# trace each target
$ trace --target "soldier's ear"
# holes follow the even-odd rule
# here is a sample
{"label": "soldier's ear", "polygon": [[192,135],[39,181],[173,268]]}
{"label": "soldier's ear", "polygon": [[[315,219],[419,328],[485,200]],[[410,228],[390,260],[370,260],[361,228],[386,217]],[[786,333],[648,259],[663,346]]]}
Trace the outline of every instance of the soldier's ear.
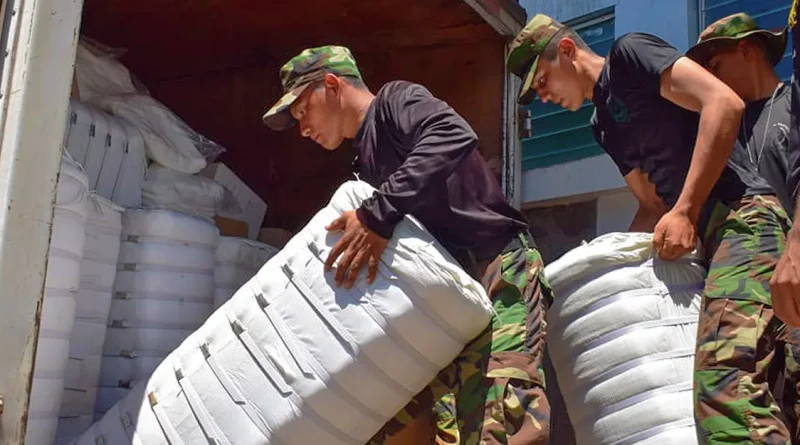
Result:
{"label": "soldier's ear", "polygon": [[575,44],[574,40],[569,37],[563,37],[558,44],[559,52],[560,52],[569,59],[573,59],[575,55],[577,49],[577,45]]}
{"label": "soldier's ear", "polygon": [[333,93],[337,95],[340,92],[342,80],[337,76],[330,73],[326,73],[324,80],[326,91]]}

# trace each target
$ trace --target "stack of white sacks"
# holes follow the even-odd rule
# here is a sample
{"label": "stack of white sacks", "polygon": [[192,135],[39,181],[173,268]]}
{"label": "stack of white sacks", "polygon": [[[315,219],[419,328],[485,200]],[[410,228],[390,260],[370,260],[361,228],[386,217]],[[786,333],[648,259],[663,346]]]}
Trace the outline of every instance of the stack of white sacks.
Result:
{"label": "stack of white sacks", "polygon": [[705,272],[700,252],[694,252],[677,261],[667,262],[657,259],[652,246],[652,235],[639,233],[616,233],[603,236],[566,254],[545,269],[554,291],[555,302],[548,312],[548,347],[578,445],[689,445],[697,443],[692,400],[692,377],[698,315]]}
{"label": "stack of white sacks", "polygon": [[94,421],[94,407],[100,376],[102,353],[117,268],[117,262],[120,246],[121,220],[122,208],[93,193],[88,200],[88,216],[85,227],[85,245],[80,272],[80,288],[77,295],[76,316],[70,344],[70,351],[56,444],[68,443],[88,428]]}
{"label": "stack of white sacks", "polygon": [[66,154],[62,159],[53,224],[39,334],[29,408],[26,438],[25,443],[29,445],[52,445],[55,438],[62,398],[75,315],[76,299],[81,278],[81,266],[85,240],[84,229],[87,213],[87,178],[80,166]]}
{"label": "stack of white sacks", "polygon": [[214,307],[217,308],[229,300],[238,289],[255,275],[268,260],[278,252],[277,248],[252,240],[235,237],[222,237],[215,254],[214,286]]}
{"label": "stack of white sacks", "polygon": [[219,243],[219,232],[217,227],[203,219],[172,211],[149,209],[133,209],[125,212],[122,219],[122,240],[107,333],[103,350],[102,376],[96,406],[96,414],[103,414],[120,399],[140,380],[147,378],[155,366],[206,320],[213,310],[214,272],[215,251]]}

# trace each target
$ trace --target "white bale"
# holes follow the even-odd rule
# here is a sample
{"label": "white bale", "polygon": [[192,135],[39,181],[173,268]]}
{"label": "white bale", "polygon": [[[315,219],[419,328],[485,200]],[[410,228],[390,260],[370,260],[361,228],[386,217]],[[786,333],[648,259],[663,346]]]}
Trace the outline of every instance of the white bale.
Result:
{"label": "white bale", "polygon": [[80,269],[85,241],[84,227],[87,213],[88,180],[80,166],[65,152],[62,158],[53,223],[40,325],[28,414],[28,423],[25,442],[30,445],[51,445],[55,437],[58,416],[63,396],[64,381],[66,377],[70,339],[74,324],[76,305],[75,299],[80,281]]}
{"label": "white bale", "polygon": [[125,212],[122,219],[124,240],[131,241],[156,241],[202,245],[215,249],[219,243],[219,229],[213,224],[204,219],[181,213],[167,210],[151,209],[133,209]]}
{"label": "white bale", "polygon": [[643,443],[684,445],[697,443],[693,414],[692,381],[695,339],[705,271],[700,253],[694,252],[675,262],[667,262],[657,259],[652,247],[652,235],[637,233],[616,233],[603,236],[569,252],[545,268],[545,272],[554,291],[555,302],[548,312],[548,347],[564,399],[579,445],[611,444],[622,445]]}
{"label": "white bale", "polygon": [[279,249],[263,243],[244,238],[232,237],[221,237],[220,242],[215,254],[216,266],[214,272],[215,289],[214,294],[214,307],[217,308],[229,300],[238,288],[254,276],[267,261],[279,251]]}
{"label": "white bale", "polygon": [[346,210],[354,209],[375,190],[365,184],[351,182],[341,186],[327,206],[220,309],[161,363],[149,379],[137,385],[97,423],[78,440],[78,445],[93,444],[100,435],[109,443],[129,444],[133,436],[138,443],[154,444],[181,443],[325,445],[362,445],[461,352],[464,346],[485,329],[491,319],[493,308],[481,285],[472,279],[416,220],[408,216],[398,224],[381,261],[375,284],[367,285],[363,273],[352,290],[332,287],[333,275],[323,273],[323,260],[339,237],[330,234],[323,228]]}
{"label": "white bale", "polygon": [[127,208],[138,208],[141,204],[143,183],[147,170],[147,162],[144,145],[144,139],[139,130],[134,126],[126,122],[122,122],[126,132],[125,151],[121,166],[119,175],[112,194],[112,200],[116,203]]}

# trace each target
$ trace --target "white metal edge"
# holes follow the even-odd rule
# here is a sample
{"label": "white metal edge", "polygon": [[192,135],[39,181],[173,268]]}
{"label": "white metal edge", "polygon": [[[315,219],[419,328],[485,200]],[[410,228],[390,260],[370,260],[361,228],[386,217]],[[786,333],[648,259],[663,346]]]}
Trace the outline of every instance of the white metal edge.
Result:
{"label": "white metal edge", "polygon": [[522,165],[521,142],[519,136],[519,122],[517,98],[522,81],[504,68],[503,120],[502,145],[503,149],[502,164],[502,189],[506,198],[512,206],[519,209],[522,202]]}
{"label": "white metal edge", "polygon": [[0,331],[4,340],[0,343],[0,392],[4,397],[4,411],[0,419],[0,444],[16,445],[22,443],[25,430],[35,347],[38,331],[38,312],[42,299],[57,177],[61,156],[60,145],[65,122],[80,23],[82,0],[12,0],[8,6],[15,8],[16,29],[3,44],[8,55],[4,68],[2,105],[0,119]]}
{"label": "white metal edge", "polygon": [[495,15],[487,9],[484,4],[485,0],[463,0],[471,7],[491,26],[500,34],[504,36],[515,37],[525,24],[520,22],[509,12],[500,6]]}

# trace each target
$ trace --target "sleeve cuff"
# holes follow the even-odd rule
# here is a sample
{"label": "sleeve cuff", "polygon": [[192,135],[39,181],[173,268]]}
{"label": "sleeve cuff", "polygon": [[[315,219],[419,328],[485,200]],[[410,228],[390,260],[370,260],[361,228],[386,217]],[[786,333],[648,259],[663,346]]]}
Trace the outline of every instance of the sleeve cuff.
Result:
{"label": "sleeve cuff", "polygon": [[384,221],[376,216],[362,205],[356,211],[356,216],[365,226],[385,239],[390,239],[393,234],[394,227],[396,223]]}

